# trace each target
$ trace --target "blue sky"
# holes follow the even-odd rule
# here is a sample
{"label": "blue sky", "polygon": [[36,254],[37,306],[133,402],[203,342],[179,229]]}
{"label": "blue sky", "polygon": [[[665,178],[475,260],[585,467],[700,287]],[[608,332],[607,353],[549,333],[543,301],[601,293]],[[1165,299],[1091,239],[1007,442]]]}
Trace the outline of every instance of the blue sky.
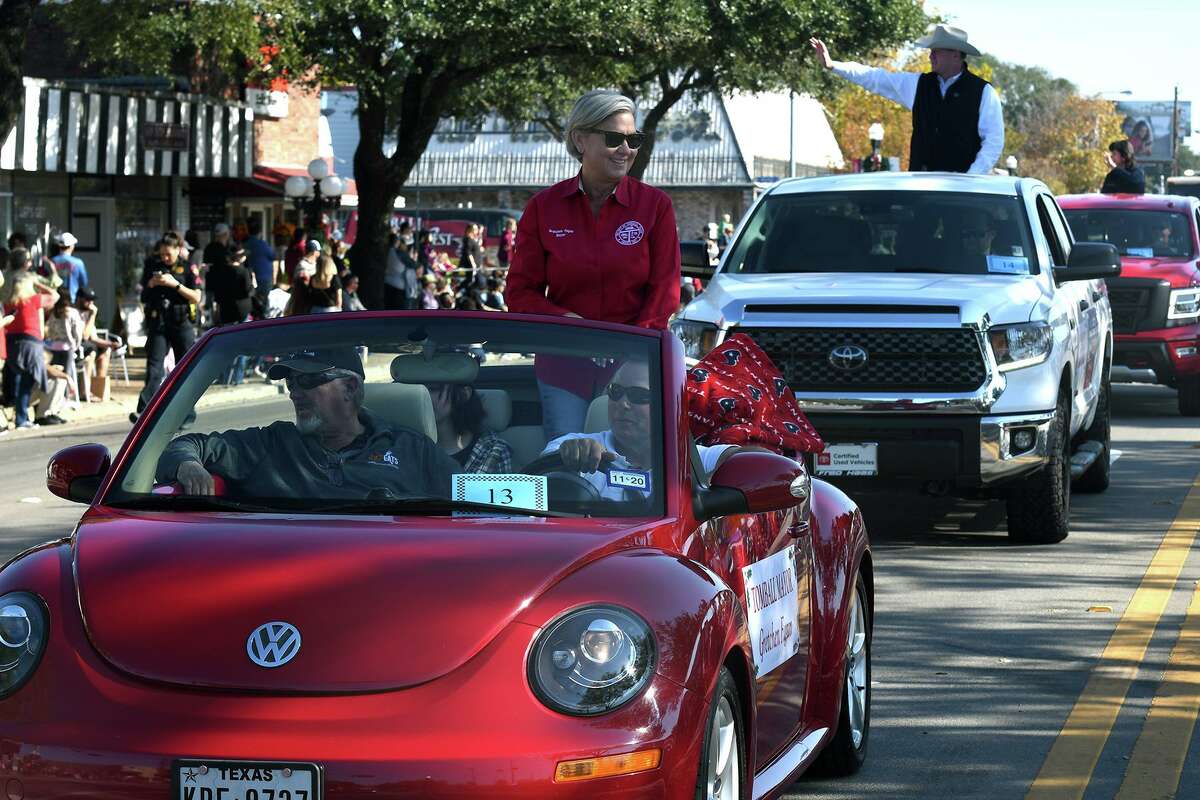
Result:
{"label": "blue sky", "polygon": [[[1005,61],[1041,67],[1076,84],[1085,94],[1131,90],[1130,100],[1171,100],[1176,84],[1182,100],[1192,101],[1192,131],[1200,127],[1200,0],[1087,0],[926,0],[929,11],[950,18],[950,22],[966,30],[973,45]],[[1193,132],[1187,142],[1192,149],[1200,152],[1200,136]],[[1124,96],[1104,95],[1115,100]]]}

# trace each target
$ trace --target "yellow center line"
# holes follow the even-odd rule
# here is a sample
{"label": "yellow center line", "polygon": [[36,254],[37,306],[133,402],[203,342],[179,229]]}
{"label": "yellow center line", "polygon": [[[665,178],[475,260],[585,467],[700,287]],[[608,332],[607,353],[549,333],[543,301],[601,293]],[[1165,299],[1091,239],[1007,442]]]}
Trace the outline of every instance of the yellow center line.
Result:
{"label": "yellow center line", "polygon": [[1117,625],[1100,659],[1051,748],[1027,796],[1027,800],[1077,800],[1082,797],[1160,618],[1174,589],[1200,525],[1200,479],[1196,480],[1176,519],[1164,537],[1129,604]]}
{"label": "yellow center line", "polygon": [[1121,800],[1139,800],[1174,797],[1178,788],[1197,717],[1200,712],[1200,583],[1192,596],[1179,638],[1169,657],[1164,678],[1153,700],[1142,731],[1135,745],[1129,766],[1117,797]]}

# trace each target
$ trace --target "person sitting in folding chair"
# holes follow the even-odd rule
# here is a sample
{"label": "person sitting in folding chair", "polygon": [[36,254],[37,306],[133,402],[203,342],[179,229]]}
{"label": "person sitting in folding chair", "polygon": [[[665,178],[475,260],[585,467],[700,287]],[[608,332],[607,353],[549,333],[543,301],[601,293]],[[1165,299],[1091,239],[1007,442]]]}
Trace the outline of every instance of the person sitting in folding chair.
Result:
{"label": "person sitting in folding chair", "polygon": [[67,383],[76,401],[86,400],[88,395],[88,387],[85,380],[82,385],[76,380],[76,358],[82,348],[83,321],[79,313],[70,303],[70,297],[66,287],[59,288],[59,298],[47,316],[46,333],[46,347],[51,353],[51,363],[65,370]]}
{"label": "person sitting in folding chair", "polygon": [[91,379],[89,399],[94,402],[102,402],[109,399],[109,384],[108,369],[110,356],[121,347],[124,343],[101,334],[97,328],[96,321],[99,315],[95,291],[85,286],[77,292],[76,305],[83,324],[82,335],[82,351],[85,357],[94,359],[95,372]]}

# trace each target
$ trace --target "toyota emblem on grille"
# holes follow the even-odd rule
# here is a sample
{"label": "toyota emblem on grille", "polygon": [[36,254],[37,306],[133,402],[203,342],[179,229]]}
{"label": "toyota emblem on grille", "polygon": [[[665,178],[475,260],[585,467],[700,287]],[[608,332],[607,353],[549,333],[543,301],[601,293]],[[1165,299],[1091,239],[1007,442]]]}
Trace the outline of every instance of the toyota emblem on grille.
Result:
{"label": "toyota emblem on grille", "polygon": [[252,632],[247,641],[247,652],[250,659],[260,667],[271,668],[282,666],[294,658],[301,646],[301,635],[297,628],[289,623],[280,621],[273,621],[261,625]]}
{"label": "toyota emblem on grille", "polygon": [[865,366],[868,360],[868,352],[863,348],[856,345],[841,345],[836,347],[831,351],[828,359],[831,365],[838,369],[849,372],[857,370]]}

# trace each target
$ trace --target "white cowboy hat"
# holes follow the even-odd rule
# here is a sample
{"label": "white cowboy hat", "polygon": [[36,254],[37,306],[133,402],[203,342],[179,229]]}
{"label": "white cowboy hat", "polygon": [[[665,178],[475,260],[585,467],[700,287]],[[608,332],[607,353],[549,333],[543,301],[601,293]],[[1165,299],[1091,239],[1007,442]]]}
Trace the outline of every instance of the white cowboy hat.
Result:
{"label": "white cowboy hat", "polygon": [[926,35],[916,41],[916,45],[923,48],[956,50],[968,55],[978,56],[982,55],[980,51],[968,42],[968,34],[961,28],[939,24],[928,26]]}

